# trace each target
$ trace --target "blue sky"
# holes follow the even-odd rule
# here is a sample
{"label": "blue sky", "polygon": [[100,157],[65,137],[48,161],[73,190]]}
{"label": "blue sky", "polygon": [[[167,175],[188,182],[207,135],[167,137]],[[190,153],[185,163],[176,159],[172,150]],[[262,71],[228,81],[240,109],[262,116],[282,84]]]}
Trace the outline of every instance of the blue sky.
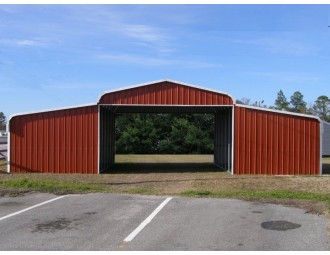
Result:
{"label": "blue sky", "polygon": [[288,99],[297,90],[301,91],[307,104],[313,103],[320,94],[330,96],[330,5],[0,5],[0,110],[8,116],[20,112],[32,111],[90,103],[96,103],[100,94],[105,91],[161,79],[171,79],[229,93],[236,99],[249,98],[253,101],[264,100],[267,105],[273,105],[277,92],[282,89]]}

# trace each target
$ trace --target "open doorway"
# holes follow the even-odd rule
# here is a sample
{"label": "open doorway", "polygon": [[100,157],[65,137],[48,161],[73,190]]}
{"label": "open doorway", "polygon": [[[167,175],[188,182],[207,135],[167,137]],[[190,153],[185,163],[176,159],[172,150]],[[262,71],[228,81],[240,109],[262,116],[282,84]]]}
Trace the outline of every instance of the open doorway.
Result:
{"label": "open doorway", "polygon": [[176,172],[231,171],[232,163],[232,107],[198,106],[154,106],[100,105],[99,113],[100,119],[99,142],[100,146],[99,157],[100,172],[112,173],[137,171],[138,172]]}
{"label": "open doorway", "polygon": [[113,169],[117,172],[121,171],[154,172],[187,172],[220,171],[214,165],[214,114],[204,113],[195,114],[173,113],[152,113],[142,114],[120,114],[116,115],[116,146],[115,165]]}

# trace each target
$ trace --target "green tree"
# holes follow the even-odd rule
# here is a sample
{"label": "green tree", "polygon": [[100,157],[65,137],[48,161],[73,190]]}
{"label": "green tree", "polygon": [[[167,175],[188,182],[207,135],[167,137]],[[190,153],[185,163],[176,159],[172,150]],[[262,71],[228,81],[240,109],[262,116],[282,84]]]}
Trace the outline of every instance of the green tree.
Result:
{"label": "green tree", "polygon": [[289,108],[289,104],[291,103],[287,101],[287,99],[282,90],[280,90],[277,95],[277,97],[275,101],[275,108],[279,110],[288,110]]}
{"label": "green tree", "polygon": [[320,117],[322,120],[330,122],[330,100],[327,96],[323,95],[322,95],[318,97],[313,106],[313,110],[315,111],[316,115]]}
{"label": "green tree", "polygon": [[0,130],[5,130],[6,128],[6,117],[3,112],[0,112]]}
{"label": "green tree", "polygon": [[123,114],[116,117],[116,153],[165,153],[170,154],[209,153],[213,153],[214,141],[214,115],[210,114]]}
{"label": "green tree", "polygon": [[241,99],[237,99],[236,102],[237,104],[250,105],[251,99],[249,98],[242,97]]}
{"label": "green tree", "polygon": [[291,99],[290,104],[291,102],[292,108],[290,110],[293,112],[302,113],[306,113],[306,107],[307,103],[303,100],[303,96],[304,97],[301,92],[297,91],[289,98]]}
{"label": "green tree", "polygon": [[[152,153],[156,150],[157,144],[157,131],[154,126],[151,118],[146,115],[138,114],[130,118],[131,117],[125,118],[124,116],[124,120],[121,120],[121,123],[116,127],[117,135],[119,135],[117,142],[117,153]],[[124,128],[119,125],[124,123],[127,125]]]}

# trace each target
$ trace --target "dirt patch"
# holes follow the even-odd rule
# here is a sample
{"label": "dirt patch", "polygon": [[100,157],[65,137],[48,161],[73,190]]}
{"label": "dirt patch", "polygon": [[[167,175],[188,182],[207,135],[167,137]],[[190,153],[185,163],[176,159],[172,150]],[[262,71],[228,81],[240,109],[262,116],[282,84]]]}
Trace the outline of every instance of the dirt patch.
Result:
{"label": "dirt patch", "polygon": [[7,172],[7,168],[6,170],[7,166],[6,161],[5,159],[0,159],[0,174],[6,174]]}
{"label": "dirt patch", "polygon": [[118,163],[213,163],[214,157],[213,155],[190,155],[192,154],[186,155],[187,154],[179,155],[170,155],[166,154],[160,155],[144,155],[140,154],[128,155],[115,154],[115,162]]}

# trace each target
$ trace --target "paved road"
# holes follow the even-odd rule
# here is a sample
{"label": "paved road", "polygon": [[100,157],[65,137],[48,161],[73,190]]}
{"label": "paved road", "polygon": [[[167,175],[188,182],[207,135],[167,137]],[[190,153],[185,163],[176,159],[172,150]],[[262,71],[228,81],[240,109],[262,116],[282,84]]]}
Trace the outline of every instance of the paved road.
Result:
{"label": "paved road", "polygon": [[[329,250],[329,241],[327,233],[328,222],[325,217],[316,215],[306,214],[304,210],[290,207],[229,199],[218,199],[172,198],[152,196],[102,194],[70,195],[61,197],[50,194],[31,193],[21,197],[0,197],[0,250]],[[135,237],[130,241],[123,241],[133,233]],[[149,225],[146,219],[150,221]]]}

